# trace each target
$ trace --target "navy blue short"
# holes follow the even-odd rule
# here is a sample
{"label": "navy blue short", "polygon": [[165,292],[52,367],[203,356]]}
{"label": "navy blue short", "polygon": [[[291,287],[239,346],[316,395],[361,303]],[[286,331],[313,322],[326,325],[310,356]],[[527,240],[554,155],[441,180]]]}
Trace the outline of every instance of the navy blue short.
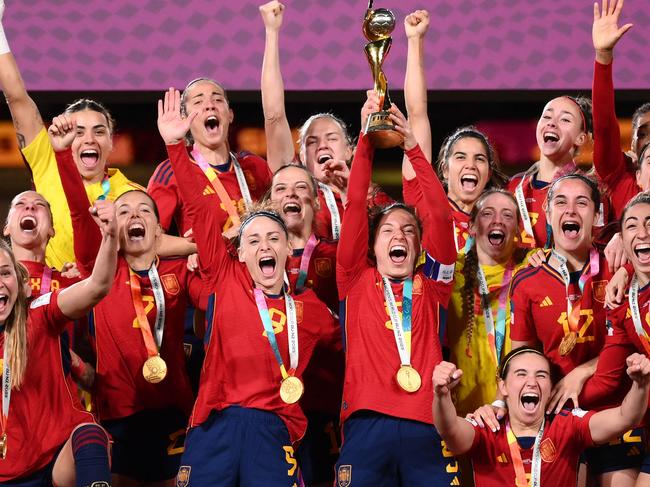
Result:
{"label": "navy blue short", "polygon": [[124,418],[101,422],[113,439],[111,472],[144,482],[160,481],[174,478],[178,470],[183,449],[187,424],[187,419],[184,413],[175,409],[152,410],[148,409]]}
{"label": "navy blue short", "polygon": [[306,414],[308,421],[308,427],[305,435],[298,449],[297,454],[303,479],[306,485],[309,485],[326,482],[332,483],[334,479],[334,468],[339,454],[341,441],[340,436],[338,415],[312,412]]}
{"label": "navy blue short", "polygon": [[24,487],[52,487],[52,472],[58,453],[52,461],[52,462],[42,469],[27,477],[24,477],[17,479],[0,483],[1,486]]}
{"label": "navy blue short", "polygon": [[447,485],[459,485],[458,462],[446,448],[443,441],[433,425],[411,420],[397,418],[369,411],[364,411],[353,414],[343,425],[343,443],[340,456],[336,466],[336,486],[341,487],[388,487],[405,486],[409,487]]}
{"label": "navy blue short", "polygon": [[646,454],[645,441],[645,433],[643,428],[637,428],[627,432],[619,438],[607,444],[591,448],[585,450],[585,456],[590,472],[594,475],[598,475],[611,472],[628,469],[640,469]]}
{"label": "navy blue short", "polygon": [[230,407],[221,411],[213,411],[205,422],[189,430],[186,441],[186,448],[182,458],[176,481],[178,487],[196,486],[227,487],[293,487],[297,486],[298,470],[288,431],[283,421],[274,413],[253,409],[237,407]]}

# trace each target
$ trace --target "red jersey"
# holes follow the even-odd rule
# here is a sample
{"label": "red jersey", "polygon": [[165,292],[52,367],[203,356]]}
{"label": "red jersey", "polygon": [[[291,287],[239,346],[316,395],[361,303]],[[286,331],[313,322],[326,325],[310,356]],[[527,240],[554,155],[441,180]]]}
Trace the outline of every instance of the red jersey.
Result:
{"label": "red jersey", "polygon": [[[332,230],[332,216],[327,204],[323,191],[319,187],[318,194],[320,209],[316,212],[314,226],[315,232],[318,236],[331,241],[335,240]],[[388,206],[395,201],[378,186],[374,186],[367,194],[367,205],[369,209],[378,206]],[[337,191],[333,191],[340,220],[341,220],[344,212],[344,207],[340,195]]]}
{"label": "red jersey", "polygon": [[[0,481],[4,482],[32,474],[50,463],[63,444],[67,441],[74,428],[79,424],[93,422],[92,415],[82,410],[74,392],[69,387],[62,363],[62,352],[60,335],[69,320],[58,307],[58,292],[42,295],[31,303],[28,310],[27,329],[28,358],[23,382],[19,389],[12,389],[7,426],[7,457],[0,461]],[[4,349],[4,332],[0,336],[0,354]]]}
{"label": "red jersey", "polygon": [[[187,210],[181,196],[174,171],[169,159],[158,165],[148,183],[147,192],[155,201],[159,209],[160,223],[167,232],[175,220],[180,236],[191,228],[188,217]],[[254,154],[247,152],[242,152],[237,155],[237,159],[244,173],[251,197],[255,201],[261,199],[270,186],[272,175],[265,160]],[[235,172],[231,163],[228,170],[221,172],[214,168],[227,193],[231,196],[234,207],[242,214],[245,210],[245,205]],[[190,170],[200,183],[200,193],[206,196],[215,194],[213,187],[199,166],[194,162]],[[231,227],[232,223],[223,203],[217,198],[213,200],[216,204],[215,210],[219,216],[216,228],[220,228],[223,232]]]}
{"label": "red jersey", "polygon": [[[545,356],[550,360],[553,374],[556,379],[561,378],[577,366],[597,356],[603,347],[607,333],[605,322],[606,318],[604,306],[605,288],[609,278],[606,260],[599,254],[600,270],[595,276],[588,277],[581,294],[577,281],[569,286],[569,297],[574,308],[580,305],[576,347],[567,355],[561,356],[558,349],[563,338],[570,333],[567,311],[566,287],[561,275],[558,271],[546,263],[537,268],[529,267],[519,270],[513,278],[510,291],[511,310],[510,338],[514,341],[541,342]],[[581,275],[590,273],[590,263],[583,268]]]}
{"label": "red jersey", "polygon": [[[336,255],[337,244],[334,242],[319,240],[310,259],[305,283],[305,287],[313,289],[317,297],[327,305],[333,312],[338,312],[338,298],[335,273]],[[294,249],[293,253],[287,260],[286,268],[291,288],[295,290],[300,270],[303,249]]]}
{"label": "red jersey", "polygon": [[614,91],[612,76],[612,63],[606,66],[595,61],[592,97],[593,95],[593,124],[594,142],[593,161],[595,169],[608,191],[615,218],[620,218],[622,211],[629,200],[638,194],[641,190],[636,181],[636,166],[621,149],[620,129],[615,110]]}
{"label": "red jersey", "polygon": [[79,282],[80,278],[69,278],[62,276],[58,270],[51,269],[51,279],[48,289],[41,289],[43,276],[46,264],[33,261],[28,261],[22,260],[21,264],[25,266],[29,273],[29,282],[32,292],[31,299],[35,299],[41,295],[51,291],[56,291],[68,287],[74,283]]}
{"label": "red jersey", "polygon": [[[373,150],[366,136],[362,134],[356,150],[349,183],[348,200],[337,257],[337,279],[341,309],[341,321],[344,328],[346,351],[346,365],[341,420],[345,420],[356,411],[365,409],[401,418],[416,420],[432,424],[431,400],[433,392],[431,377],[434,367],[442,358],[439,334],[442,308],[446,307],[452,289],[453,271],[456,253],[454,248],[451,216],[444,191],[431,166],[418,146],[407,152],[422,187],[427,188],[418,208],[423,219],[422,243],[427,252],[425,265],[418,268],[413,278],[411,349],[411,362],[422,378],[422,385],[417,392],[407,393],[398,386],[395,376],[400,366],[400,359],[384,295],[382,277],[367,259],[369,233],[366,202],[366,190],[370,182]],[[401,309],[402,283],[392,285],[397,306]]]}
{"label": "red jersey", "polygon": [[[596,372],[584,385],[579,399],[580,404],[592,408],[610,407],[620,404],[629,390],[631,382],[626,372],[626,358],[633,353],[648,355],[641,338],[636,331],[628,301],[627,293],[623,304],[608,313],[608,319],[609,333],[606,339],[605,345],[600,354]],[[642,325],[646,332],[650,334],[650,285],[639,290],[638,302]]]}
{"label": "red jersey", "polygon": [[[299,403],[287,404],[281,400],[279,392],[282,376],[272,348],[267,340],[255,301],[251,277],[245,265],[229,254],[221,236],[213,231],[219,215],[212,210],[217,195],[201,196],[201,182],[183,169],[191,163],[183,144],[167,146],[171,161],[176,171],[179,187],[188,212],[201,258],[201,269],[207,289],[217,295],[211,296],[207,312],[208,322],[206,354],[200,386],[191,421],[192,427],[202,424],[212,412],[236,405],[243,407],[260,409],[277,414],[285,423],[292,441],[298,441],[304,434],[307,422]],[[310,364],[311,357],[321,347],[328,350],[341,349],[340,329],[329,311],[310,289],[295,296],[299,351],[299,362],[295,375],[300,378]],[[279,350],[285,364],[289,364],[285,301],[283,296],[267,297],[266,301],[276,335]]]}
{"label": "red jersey", "polygon": [[[540,445],[541,466],[540,473],[540,484],[558,487],[575,487],[577,478],[577,469],[579,456],[584,449],[594,445],[588,423],[595,412],[564,409],[551,420],[547,420]],[[515,485],[515,471],[507,438],[506,428],[502,427],[495,434],[488,428],[474,426],[475,438],[468,455],[472,462],[476,487],[498,487]],[[530,479],[533,453],[532,442],[529,448],[519,448],[528,480]]]}
{"label": "red jersey", "polygon": [[[461,210],[455,202],[448,198],[447,199],[450,208],[452,216],[454,236],[454,241],[457,252],[462,251],[465,247],[469,234],[470,214]],[[419,206],[422,196],[419,183],[415,179],[409,180],[402,177],[403,189],[403,194],[405,203],[411,206],[415,207]]]}
{"label": "red jersey", "polygon": [[[161,259],[157,267],[164,294],[165,312],[165,323],[160,353],[167,366],[167,376],[159,384],[151,384],[144,379],[141,368],[148,357],[132,298],[130,285],[129,267],[124,257],[120,256],[114,282],[109,294],[93,309],[92,316],[97,352],[95,391],[98,417],[101,421],[126,417],[143,410],[174,407],[190,415],[193,401],[193,394],[187,374],[183,344],[185,311],[190,300],[196,308],[205,309],[207,304],[207,295],[200,278],[188,270],[184,259]],[[139,276],[144,307],[152,332],[154,331],[156,316],[156,306],[149,276]]]}

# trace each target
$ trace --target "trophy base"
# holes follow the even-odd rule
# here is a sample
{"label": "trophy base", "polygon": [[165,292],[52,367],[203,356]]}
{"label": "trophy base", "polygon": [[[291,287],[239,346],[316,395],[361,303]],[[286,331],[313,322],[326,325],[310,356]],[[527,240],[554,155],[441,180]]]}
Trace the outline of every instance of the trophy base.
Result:
{"label": "trophy base", "polygon": [[390,118],[390,112],[386,110],[382,110],[371,114],[368,119],[366,130],[366,134],[369,138],[371,143],[375,148],[382,149],[391,148],[399,146],[403,143],[403,139],[402,135],[395,131],[393,122]]}

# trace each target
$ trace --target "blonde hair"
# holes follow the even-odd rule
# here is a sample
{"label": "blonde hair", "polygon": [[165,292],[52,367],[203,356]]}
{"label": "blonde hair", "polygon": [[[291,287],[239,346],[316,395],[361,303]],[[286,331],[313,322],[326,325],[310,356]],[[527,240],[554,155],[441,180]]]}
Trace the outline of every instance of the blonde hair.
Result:
{"label": "blonde hair", "polygon": [[29,274],[26,268],[16,260],[14,255],[9,246],[5,241],[0,241],[0,250],[5,252],[9,256],[15,271],[17,280],[17,297],[12,310],[5,322],[5,347],[8,351],[8,360],[11,373],[11,387],[18,389],[22,383],[25,373],[27,365],[28,355],[27,351],[28,347],[27,326],[27,296],[24,285],[29,278]]}

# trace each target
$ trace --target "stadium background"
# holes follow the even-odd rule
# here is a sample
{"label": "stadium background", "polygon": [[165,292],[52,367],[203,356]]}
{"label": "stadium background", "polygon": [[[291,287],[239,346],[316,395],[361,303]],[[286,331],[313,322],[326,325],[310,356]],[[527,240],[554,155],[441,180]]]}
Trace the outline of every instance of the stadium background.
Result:
{"label": "stadium background", "polygon": [[[182,89],[191,78],[208,75],[225,84],[236,119],[230,134],[233,147],[265,154],[259,81],[264,44],[264,30],[257,2],[215,0],[115,0],[108,2],[93,0],[7,0],[3,24],[28,89],[46,121],[61,112],[67,103],[83,95],[105,102],[118,122],[112,165],[122,166],[129,177],[145,185],[156,164],[166,157],[156,126],[156,100],[169,85]],[[402,22],[406,14],[418,8],[428,8],[432,19],[425,46],[431,124],[435,152],[445,136],[457,126],[472,123],[485,130],[496,145],[506,171],[512,174],[536,159],[535,125],[545,101],[559,94],[590,94],[593,68],[591,29],[593,6],[592,0],[560,0],[550,3],[528,0],[450,0],[430,2],[419,0],[378,0],[374,6],[392,9],[397,17],[392,49],[384,66],[393,100],[403,108],[403,84],[407,45]],[[334,111],[349,123],[353,135],[359,131],[359,109],[373,80],[363,51],[361,24],[368,2],[361,0],[288,0],[281,37],[281,62],[285,82],[288,119],[295,127],[316,111]],[[636,24],[617,48],[614,71],[618,110],[624,134],[623,148],[629,148],[629,119],[635,107],[650,99],[650,53],[647,48],[650,20],[646,0],[627,0],[622,21]],[[7,107],[0,107],[0,210],[4,215],[9,198],[29,185],[29,180],[18,151]],[[399,190],[399,151],[383,151],[377,155],[375,179],[393,193]],[[586,150],[580,158],[587,165],[591,156]]]}

